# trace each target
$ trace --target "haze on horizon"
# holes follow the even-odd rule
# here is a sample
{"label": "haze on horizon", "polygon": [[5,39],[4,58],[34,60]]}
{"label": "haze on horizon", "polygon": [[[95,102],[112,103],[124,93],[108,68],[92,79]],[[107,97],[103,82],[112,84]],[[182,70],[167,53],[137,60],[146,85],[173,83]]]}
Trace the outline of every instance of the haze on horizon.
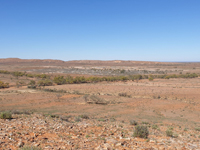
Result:
{"label": "haze on horizon", "polygon": [[75,0],[77,1],[62,0],[58,1],[48,0],[38,1],[40,0],[28,1],[23,0],[19,1],[9,0],[9,1],[0,1],[0,58],[42,59],[77,60],[128,60],[151,61],[198,62],[200,61],[200,8],[200,1],[196,0],[191,1],[185,0],[124,0],[103,0],[99,1],[85,0]]}

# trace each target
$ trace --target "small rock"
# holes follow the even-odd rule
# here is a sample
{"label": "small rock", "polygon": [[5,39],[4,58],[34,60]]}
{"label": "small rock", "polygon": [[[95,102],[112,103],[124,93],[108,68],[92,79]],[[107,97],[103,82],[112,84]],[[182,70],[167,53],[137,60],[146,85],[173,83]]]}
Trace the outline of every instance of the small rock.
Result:
{"label": "small rock", "polygon": [[24,143],[25,142],[19,141],[17,145],[19,147],[23,147]]}
{"label": "small rock", "polygon": [[118,143],[114,146],[121,146],[121,143]]}

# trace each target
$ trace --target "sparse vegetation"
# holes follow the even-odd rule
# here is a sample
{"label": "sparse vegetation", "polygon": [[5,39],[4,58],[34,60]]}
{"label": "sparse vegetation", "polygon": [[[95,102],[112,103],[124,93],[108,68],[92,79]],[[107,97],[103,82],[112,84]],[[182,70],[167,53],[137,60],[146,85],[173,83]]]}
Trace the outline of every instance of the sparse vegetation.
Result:
{"label": "sparse vegetation", "polygon": [[200,127],[196,127],[195,129],[196,131],[200,131]]}
{"label": "sparse vegetation", "polygon": [[148,128],[146,127],[148,126],[139,126],[139,125],[135,127],[134,134],[133,136],[136,137],[144,138],[148,138],[149,132]]}
{"label": "sparse vegetation", "polygon": [[52,86],[53,84],[53,82],[51,80],[47,79],[43,80],[38,81],[37,85],[38,84],[40,86]]}
{"label": "sparse vegetation", "polygon": [[119,93],[118,95],[123,97],[127,97],[131,98],[131,95],[128,95],[128,94],[124,92],[125,93]]}
{"label": "sparse vegetation", "polygon": [[9,112],[1,112],[0,117],[2,119],[12,119],[12,114]]}
{"label": "sparse vegetation", "polygon": [[53,80],[56,84],[61,85],[66,83],[66,79],[62,76],[57,76],[56,78],[55,76]]}
{"label": "sparse vegetation", "polygon": [[158,125],[154,124],[153,126],[152,124],[152,129],[158,129]]}
{"label": "sparse vegetation", "polygon": [[89,116],[85,114],[79,116],[83,119],[89,119]]}
{"label": "sparse vegetation", "polygon": [[80,122],[81,120],[81,118],[79,117],[75,117],[75,122]]}
{"label": "sparse vegetation", "polygon": [[19,149],[20,150],[42,150],[42,148],[33,146],[25,146]]}
{"label": "sparse vegetation", "polygon": [[130,125],[137,125],[138,124],[137,121],[133,120],[130,120]]}
{"label": "sparse vegetation", "polygon": [[153,81],[155,79],[152,77],[147,78],[150,80],[148,81]]}
{"label": "sparse vegetation", "polygon": [[5,83],[1,81],[0,82],[0,89],[3,88],[9,88],[9,83]]}
{"label": "sparse vegetation", "polygon": [[108,102],[101,98],[97,96],[93,95],[89,96],[90,95],[85,95],[84,98],[85,98],[85,102],[89,104],[96,104],[107,105],[108,103]]}
{"label": "sparse vegetation", "polygon": [[166,131],[166,135],[170,137],[173,137],[173,131],[171,129],[167,129]]}

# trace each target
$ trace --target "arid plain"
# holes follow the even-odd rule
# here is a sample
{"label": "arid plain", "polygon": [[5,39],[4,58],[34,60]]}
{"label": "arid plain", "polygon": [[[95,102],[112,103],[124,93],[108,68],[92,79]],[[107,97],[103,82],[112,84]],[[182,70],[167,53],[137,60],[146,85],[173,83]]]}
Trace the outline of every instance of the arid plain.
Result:
{"label": "arid plain", "polygon": [[[178,63],[126,61],[74,61],[46,60],[26,60],[14,59],[0,59],[0,70],[10,72],[0,74],[0,81],[9,83],[9,87],[0,89],[0,112],[11,112],[13,119],[9,120],[5,119],[0,119],[0,149],[19,149],[26,145],[37,147],[44,149],[200,149],[200,63]],[[114,77],[129,77],[139,75],[148,77],[110,81],[106,80],[80,83],[64,83],[60,86],[54,82],[54,78],[59,76],[65,78],[69,76],[73,78],[83,76],[85,79],[93,77],[101,78]],[[38,76],[31,77],[26,75],[19,76],[13,75],[13,72],[22,72],[26,74],[39,75],[45,74],[52,84],[48,86],[39,86],[38,83],[43,79]],[[146,126],[149,131],[148,139],[133,136],[136,125]],[[174,74],[178,76],[182,75],[193,74],[198,76],[185,78],[181,77],[172,78]],[[34,81],[34,88],[30,88],[30,81]],[[158,78],[159,75],[164,75],[165,78]],[[173,135],[168,135],[167,131],[171,131]],[[150,79],[151,75],[153,79]],[[170,78],[165,77],[170,76]]]}

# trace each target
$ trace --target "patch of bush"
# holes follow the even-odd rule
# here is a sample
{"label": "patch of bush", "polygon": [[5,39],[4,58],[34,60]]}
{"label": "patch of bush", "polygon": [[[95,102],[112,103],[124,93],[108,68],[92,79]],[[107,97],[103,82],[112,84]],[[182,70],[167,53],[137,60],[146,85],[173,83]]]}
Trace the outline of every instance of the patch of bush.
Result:
{"label": "patch of bush", "polygon": [[16,71],[17,72],[12,72],[12,75],[18,77],[20,76],[21,77],[25,75],[25,73],[24,72],[20,72]]}
{"label": "patch of bush", "polygon": [[34,112],[32,112],[25,110],[20,111],[18,110],[14,110],[13,109],[12,114],[21,114],[30,115]]}
{"label": "patch of bush", "polygon": [[38,84],[40,86],[52,86],[53,84],[53,82],[51,80],[47,79],[46,80],[42,80],[38,81],[37,85]]}
{"label": "patch of bush", "polygon": [[33,146],[25,146],[19,149],[20,150],[42,150],[42,148]]}
{"label": "patch of bush", "polygon": [[149,132],[148,128],[146,127],[148,126],[136,126],[134,132],[133,136],[136,137],[144,138],[148,138]]}
{"label": "patch of bush", "polygon": [[84,98],[85,98],[85,102],[89,104],[96,104],[107,105],[108,103],[108,102],[101,98],[97,96],[93,95],[89,96],[90,95],[85,95]]}
{"label": "patch of bush", "polygon": [[37,83],[33,80],[32,79],[29,83],[29,85],[35,85]]}
{"label": "patch of bush", "polygon": [[68,116],[63,116],[59,118],[63,121],[64,121],[68,122],[70,117]]}
{"label": "patch of bush", "polygon": [[73,79],[73,83],[77,83],[75,84],[82,83],[86,83],[87,82],[85,77],[81,76],[81,77],[76,76],[78,77],[76,77]]}
{"label": "patch of bush", "polygon": [[36,74],[35,77],[44,79],[49,78],[51,77],[45,74]]}
{"label": "patch of bush", "polygon": [[75,117],[75,122],[80,122],[81,120],[81,118],[79,117]]}
{"label": "patch of bush", "polygon": [[3,119],[12,119],[12,114],[9,112],[3,112],[0,114],[0,118]]}
{"label": "patch of bush", "polygon": [[133,120],[130,120],[130,125],[137,125],[138,124],[137,121]]}
{"label": "patch of bush", "polygon": [[26,74],[26,76],[30,78],[34,78],[36,76],[33,74]]}
{"label": "patch of bush", "polygon": [[173,137],[173,131],[169,129],[166,130],[166,135],[170,137]]}
{"label": "patch of bush", "polygon": [[158,125],[154,125],[156,124],[152,125],[152,129],[158,129]]}
{"label": "patch of bush", "polygon": [[10,74],[10,72],[5,70],[0,70],[0,73],[3,74]]}
{"label": "patch of bush", "polygon": [[89,119],[89,116],[85,114],[79,116],[83,119]]}
{"label": "patch of bush", "polygon": [[149,81],[153,81],[155,79],[153,77],[149,77],[148,79]]}
{"label": "patch of bush", "polygon": [[37,87],[37,85],[28,85],[27,88],[34,89],[38,88]]}
{"label": "patch of bush", "polygon": [[53,118],[59,118],[59,116],[54,114],[51,114],[50,117]]}
{"label": "patch of bush", "polygon": [[200,131],[200,127],[196,127],[195,129],[196,131]]}
{"label": "patch of bush", "polygon": [[9,88],[9,83],[5,83],[1,81],[0,82],[0,89],[3,88]]}
{"label": "patch of bush", "polygon": [[54,77],[53,81],[58,85],[61,85],[66,83],[66,79],[62,76],[58,76]]}
{"label": "patch of bush", "polygon": [[129,95],[126,93],[119,93],[118,95],[122,97],[127,97],[131,98],[131,95]]}
{"label": "patch of bush", "polygon": [[151,123],[144,121],[142,121],[142,125],[143,124],[149,125]]}

